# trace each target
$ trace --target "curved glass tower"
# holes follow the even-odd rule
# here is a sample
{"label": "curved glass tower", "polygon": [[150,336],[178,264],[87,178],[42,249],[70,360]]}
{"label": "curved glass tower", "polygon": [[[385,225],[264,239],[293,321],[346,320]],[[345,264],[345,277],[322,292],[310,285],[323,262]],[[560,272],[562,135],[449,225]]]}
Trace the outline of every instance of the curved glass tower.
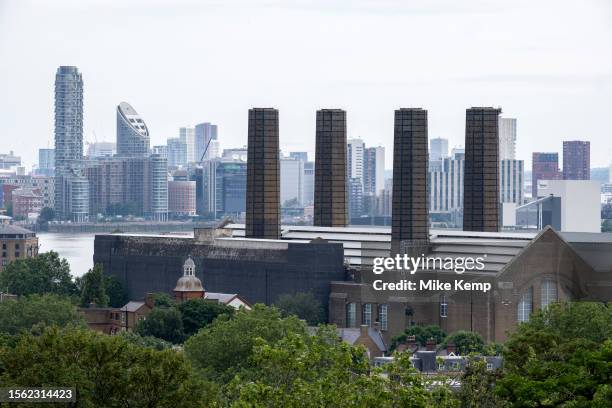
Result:
{"label": "curved glass tower", "polygon": [[144,157],[149,155],[150,140],[148,128],[145,123],[132,106],[125,102],[121,102],[117,108],[117,154],[121,157]]}

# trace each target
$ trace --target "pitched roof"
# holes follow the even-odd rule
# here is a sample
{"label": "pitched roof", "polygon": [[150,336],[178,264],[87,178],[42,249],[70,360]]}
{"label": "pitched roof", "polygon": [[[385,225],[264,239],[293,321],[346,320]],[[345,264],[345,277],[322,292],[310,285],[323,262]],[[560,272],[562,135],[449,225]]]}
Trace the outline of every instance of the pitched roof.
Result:
{"label": "pitched roof", "polygon": [[122,310],[120,311],[129,312],[135,312],[145,305],[145,302],[141,301],[130,301],[120,309]]}

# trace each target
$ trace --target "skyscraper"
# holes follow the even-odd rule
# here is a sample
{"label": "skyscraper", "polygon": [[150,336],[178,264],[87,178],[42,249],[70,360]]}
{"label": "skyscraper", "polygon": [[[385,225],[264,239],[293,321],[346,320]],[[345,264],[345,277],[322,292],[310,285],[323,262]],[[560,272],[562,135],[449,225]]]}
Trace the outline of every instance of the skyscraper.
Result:
{"label": "skyscraper", "polygon": [[504,159],[500,161],[500,198],[502,203],[514,203],[518,205],[523,205],[524,165],[523,160],[512,160]]}
{"label": "skyscraper", "polygon": [[442,171],[443,159],[448,157],[448,140],[443,138],[434,138],[430,140],[429,163],[430,171]]}
{"label": "skyscraper", "polygon": [[427,111],[420,108],[403,108],[395,111],[394,128],[393,188],[392,197],[392,254],[407,254],[411,256],[419,256],[427,251],[429,243],[427,182],[428,170],[428,134]]}
{"label": "skyscraper", "polygon": [[538,195],[537,186],[539,180],[556,180],[561,178],[561,174],[559,168],[558,153],[534,152],[532,155],[532,197],[537,199]]}
{"label": "skyscraper", "polygon": [[[190,127],[181,127],[179,130],[179,138],[181,142],[185,144],[186,152],[186,163],[192,163],[196,161],[195,154],[195,129]],[[200,158],[196,159],[199,161]]]}
{"label": "skyscraper", "polygon": [[516,118],[503,118],[499,117],[499,160],[514,160],[516,156],[517,122]]}
{"label": "skyscraper", "polygon": [[281,205],[284,205],[288,201],[296,200],[297,204],[302,206],[303,190],[304,162],[293,158],[283,157],[285,158],[280,159],[280,197]]}
{"label": "skyscraper", "polygon": [[499,126],[498,122],[501,109],[486,107],[474,107],[466,110],[465,156],[464,201],[464,208],[463,231],[472,231],[495,232],[500,230],[499,203],[500,198],[499,185]]}
{"label": "skyscraper", "polygon": [[280,235],[280,174],[279,151],[279,119],[278,110],[271,108],[254,108],[249,110],[248,123],[248,144],[246,217],[245,236],[251,238],[279,239]]}
{"label": "skyscraper", "polygon": [[54,175],[55,157],[55,149],[45,148],[47,149],[39,149],[39,158],[37,174],[41,175],[50,176],[52,177]]}
{"label": "skyscraper", "polygon": [[381,146],[373,147],[365,148],[364,152],[363,167],[363,192],[367,195],[377,195],[381,193],[384,188],[385,153],[385,148]]}
{"label": "skyscraper", "polygon": [[313,222],[315,226],[342,227],[348,225],[348,209],[347,158],[346,111],[338,109],[323,109],[316,112],[316,136],[314,176],[314,216]]}
{"label": "skyscraper", "polygon": [[74,221],[82,221],[87,219],[88,199],[87,180],[82,178],[83,152],[83,82],[81,74],[75,66],[60,66],[57,71],[55,81],[55,204],[56,216],[60,219],[70,219]]}
{"label": "skyscraper", "polygon": [[116,117],[117,127],[116,133],[117,147],[117,154],[121,157],[145,157],[149,155],[150,151],[150,138],[148,129],[145,123],[132,106],[126,102],[121,102],[117,107],[117,113]]}
{"label": "skyscraper", "polygon": [[167,147],[166,151],[168,163],[168,167],[179,167],[186,166],[187,162],[187,147],[185,143],[178,138],[169,138],[167,141]]}
{"label": "skyscraper", "polygon": [[218,129],[217,125],[216,125],[207,122],[195,125],[195,137],[194,141],[195,145],[195,161],[200,163],[200,160],[207,160],[219,157],[219,152]]}
{"label": "skyscraper", "polygon": [[590,180],[590,141],[563,141],[563,180]]}
{"label": "skyscraper", "polygon": [[363,166],[365,145],[362,139],[354,139],[356,138],[347,140],[348,158],[348,179],[358,179],[363,180]]}

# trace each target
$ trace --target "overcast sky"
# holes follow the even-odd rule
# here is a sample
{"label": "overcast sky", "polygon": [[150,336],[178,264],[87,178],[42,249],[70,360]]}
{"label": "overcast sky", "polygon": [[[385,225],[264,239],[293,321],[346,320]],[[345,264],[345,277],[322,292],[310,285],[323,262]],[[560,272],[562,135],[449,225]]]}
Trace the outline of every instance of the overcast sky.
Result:
{"label": "overcast sky", "polygon": [[247,144],[247,111],[251,106],[279,108],[282,151],[314,150],[315,111],[320,108],[347,109],[349,137],[360,137],[369,145],[384,145],[387,153],[387,168],[391,168],[394,108],[419,106],[429,110],[429,137],[448,137],[451,146],[463,144],[466,108],[472,106],[501,106],[506,117],[518,117],[518,157],[530,163],[531,151],[562,151],[562,140],[591,140],[591,166],[609,165],[612,155],[612,0],[316,0],[310,1],[264,0],[56,0],[50,1],[0,0],[0,151],[14,150],[29,165],[36,163],[38,147],[53,146],[53,81],[58,65],[77,65],[85,82],[84,111],[85,141],[115,141],[115,111],[117,103],[127,100],[143,117],[151,131],[152,145],[163,144],[168,137],[178,137],[178,128],[206,121],[218,124],[222,148]]}

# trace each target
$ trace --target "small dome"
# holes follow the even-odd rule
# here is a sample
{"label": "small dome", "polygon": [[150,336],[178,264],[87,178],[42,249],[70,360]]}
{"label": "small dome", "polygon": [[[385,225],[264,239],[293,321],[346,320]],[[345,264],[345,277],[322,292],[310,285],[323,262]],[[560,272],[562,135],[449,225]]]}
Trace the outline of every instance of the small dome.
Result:
{"label": "small dome", "polygon": [[174,291],[183,292],[204,292],[204,289],[201,280],[195,276],[183,276],[178,280]]}
{"label": "small dome", "polygon": [[191,257],[190,257],[185,261],[184,266],[184,268],[189,267],[196,269],[195,268],[195,263]]}

